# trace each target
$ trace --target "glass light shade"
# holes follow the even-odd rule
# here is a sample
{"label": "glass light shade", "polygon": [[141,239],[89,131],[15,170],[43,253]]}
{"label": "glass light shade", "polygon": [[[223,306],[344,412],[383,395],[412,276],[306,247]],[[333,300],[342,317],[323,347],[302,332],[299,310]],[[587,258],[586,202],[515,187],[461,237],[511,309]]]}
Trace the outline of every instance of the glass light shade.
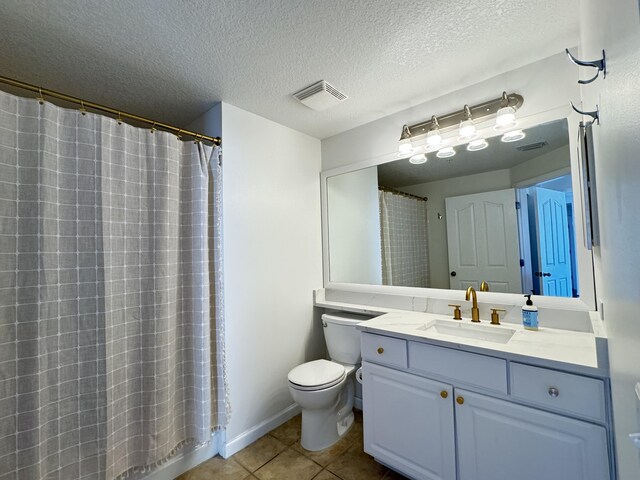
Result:
{"label": "glass light shade", "polygon": [[467,142],[474,139],[478,136],[475,125],[474,126],[473,120],[469,119],[461,121],[459,129],[459,135],[458,140],[462,142]]}
{"label": "glass light shade", "polygon": [[506,143],[515,142],[524,139],[526,135],[522,130],[514,130],[506,133],[502,135],[501,141]]}
{"label": "glass light shade", "polygon": [[470,151],[477,151],[482,150],[488,147],[488,142],[484,139],[478,139],[470,142],[467,146],[467,150]]}
{"label": "glass light shade", "polygon": [[515,116],[515,108],[508,106],[502,108],[498,110],[494,130],[499,131],[503,131],[512,128],[514,128],[517,124]]}
{"label": "glass light shade", "polygon": [[407,156],[412,154],[413,152],[413,147],[411,143],[411,140],[407,138],[399,141],[398,150],[399,155],[402,156]]}
{"label": "glass light shade", "polygon": [[436,156],[439,158],[448,158],[453,156],[457,153],[453,147],[444,147],[437,152]]}
{"label": "glass light shade", "polygon": [[438,128],[431,130],[427,133],[426,141],[428,148],[438,148],[443,144],[442,138],[440,132]]}
{"label": "glass light shade", "polygon": [[425,154],[419,154],[411,157],[409,161],[413,164],[422,164],[426,162],[427,160],[427,158]]}

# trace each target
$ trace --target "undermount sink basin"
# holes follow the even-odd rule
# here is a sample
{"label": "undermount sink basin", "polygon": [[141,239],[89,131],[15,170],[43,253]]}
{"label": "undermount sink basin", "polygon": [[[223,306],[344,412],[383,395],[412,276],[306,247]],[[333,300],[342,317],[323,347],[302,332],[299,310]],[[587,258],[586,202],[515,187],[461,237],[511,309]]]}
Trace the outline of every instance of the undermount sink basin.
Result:
{"label": "undermount sink basin", "polygon": [[496,343],[505,344],[509,342],[516,330],[497,326],[462,323],[464,321],[434,320],[424,325],[417,328],[419,329],[428,332],[451,336],[468,338]]}

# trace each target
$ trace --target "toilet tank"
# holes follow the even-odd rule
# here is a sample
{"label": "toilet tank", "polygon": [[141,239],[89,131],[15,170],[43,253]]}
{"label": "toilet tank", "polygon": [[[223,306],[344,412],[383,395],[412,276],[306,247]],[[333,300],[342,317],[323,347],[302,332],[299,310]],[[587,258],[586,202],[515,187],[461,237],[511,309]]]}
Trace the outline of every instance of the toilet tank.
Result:
{"label": "toilet tank", "polygon": [[361,361],[360,338],[360,331],[356,329],[356,325],[371,318],[366,316],[340,312],[338,313],[327,313],[322,315],[323,328],[325,339],[331,360],[344,364],[353,365],[357,365]]}

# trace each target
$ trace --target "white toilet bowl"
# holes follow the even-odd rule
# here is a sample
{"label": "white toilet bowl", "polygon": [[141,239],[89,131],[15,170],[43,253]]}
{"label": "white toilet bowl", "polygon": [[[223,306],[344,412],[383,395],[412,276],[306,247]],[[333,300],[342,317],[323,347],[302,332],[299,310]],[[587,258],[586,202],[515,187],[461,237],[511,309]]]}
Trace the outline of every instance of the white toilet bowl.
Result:
{"label": "white toilet bowl", "polygon": [[326,360],[316,360],[296,367],[288,375],[290,392],[294,401],[300,405],[302,411],[301,444],[306,450],[317,451],[330,447],[346,434],[353,424],[354,420],[353,408],[354,392],[353,374],[356,366],[343,366],[338,363]]}
{"label": "white toilet bowl", "polygon": [[331,361],[325,360],[317,360],[305,363],[292,369],[288,376],[289,388],[292,397],[300,406],[302,411],[301,444],[306,450],[317,451],[330,447],[347,433],[354,421],[353,408],[355,388],[354,376],[361,359],[360,352],[360,333],[356,328],[357,324],[370,318],[347,313],[322,315],[323,329]]}

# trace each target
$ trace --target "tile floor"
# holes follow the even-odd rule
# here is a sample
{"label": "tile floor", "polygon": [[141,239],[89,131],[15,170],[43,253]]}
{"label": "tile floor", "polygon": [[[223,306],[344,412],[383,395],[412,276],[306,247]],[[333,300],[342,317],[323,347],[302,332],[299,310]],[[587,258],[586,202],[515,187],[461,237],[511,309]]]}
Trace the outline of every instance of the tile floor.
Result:
{"label": "tile floor", "polygon": [[321,452],[306,451],[300,444],[300,416],[298,415],[226,460],[217,456],[180,476],[177,480],[242,480],[246,479],[277,480],[399,480],[406,478],[379,464],[370,456],[363,452],[362,423],[362,413],[357,411],[354,425],[346,436],[333,446]]}

